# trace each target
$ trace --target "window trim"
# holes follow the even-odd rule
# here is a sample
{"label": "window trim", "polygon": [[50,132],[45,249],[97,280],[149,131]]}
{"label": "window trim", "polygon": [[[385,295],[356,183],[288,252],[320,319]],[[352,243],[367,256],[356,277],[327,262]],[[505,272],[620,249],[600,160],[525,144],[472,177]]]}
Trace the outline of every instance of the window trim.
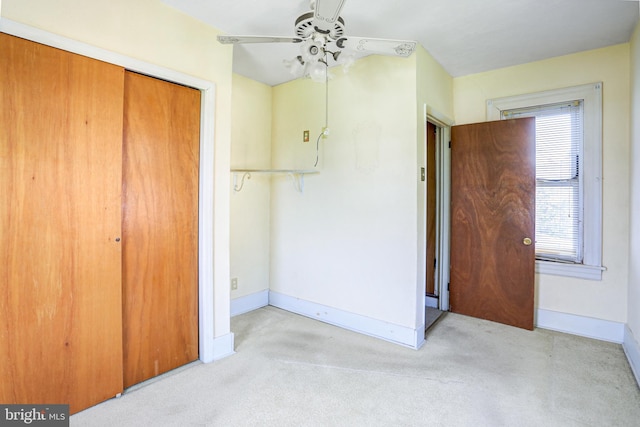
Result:
{"label": "window trim", "polygon": [[[580,99],[566,102],[538,105],[522,108],[506,110],[501,112],[501,119],[523,117],[536,117],[536,142],[538,137],[538,119],[544,117],[551,120],[567,113],[571,118],[569,125],[571,131],[569,145],[574,161],[570,163],[572,173],[570,175],[554,176],[555,179],[546,180],[538,177],[539,165],[536,164],[536,218],[539,218],[540,207],[537,197],[541,194],[541,190],[560,189],[571,190],[573,196],[577,196],[574,207],[576,209],[571,216],[573,223],[573,236],[577,238],[574,255],[562,252],[556,252],[545,244],[541,244],[539,239],[543,237],[539,232],[545,224],[536,224],[536,259],[546,261],[582,264],[584,251],[584,234],[583,230],[584,222],[584,167],[583,163],[584,155],[583,149],[584,143],[584,101]],[[547,151],[552,147],[547,147],[544,156],[554,156],[553,151]],[[540,159],[539,147],[536,147],[536,162]],[[541,250],[541,245],[551,251]],[[554,173],[547,169],[547,172]]]}
{"label": "window trim", "polygon": [[575,277],[592,280],[602,280],[602,265],[602,82],[534,93],[487,100],[486,108],[487,121],[501,120],[501,111],[583,99],[584,122],[583,166],[584,188],[583,204],[584,208],[583,239],[583,264],[575,264],[552,261],[536,260],[536,273]]}

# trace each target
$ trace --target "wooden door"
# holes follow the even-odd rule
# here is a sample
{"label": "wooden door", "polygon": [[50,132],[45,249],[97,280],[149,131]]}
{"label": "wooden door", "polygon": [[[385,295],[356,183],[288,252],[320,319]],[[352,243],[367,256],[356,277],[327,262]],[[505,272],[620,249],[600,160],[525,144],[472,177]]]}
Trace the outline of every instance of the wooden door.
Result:
{"label": "wooden door", "polygon": [[451,164],[451,184],[450,309],[454,312],[533,330],[535,252],[533,242],[528,245],[525,239],[534,240],[535,232],[535,119],[527,118],[474,124],[452,127]]}
{"label": "wooden door", "polygon": [[125,78],[124,116],[123,210],[123,279],[124,383],[127,387],[195,360],[198,356],[198,188],[200,95],[199,91],[149,77],[127,72]]}
{"label": "wooden door", "polygon": [[41,404],[69,403],[72,413],[110,398],[122,391],[121,257],[120,230],[121,225],[122,99],[124,72],[122,68],[7,35],[0,34],[0,261],[0,403]]}
{"label": "wooden door", "polygon": [[436,126],[431,123],[427,123],[427,147],[426,151],[427,157],[426,180],[427,190],[426,229],[427,233],[426,268],[426,295],[436,296],[435,281],[436,253]]}

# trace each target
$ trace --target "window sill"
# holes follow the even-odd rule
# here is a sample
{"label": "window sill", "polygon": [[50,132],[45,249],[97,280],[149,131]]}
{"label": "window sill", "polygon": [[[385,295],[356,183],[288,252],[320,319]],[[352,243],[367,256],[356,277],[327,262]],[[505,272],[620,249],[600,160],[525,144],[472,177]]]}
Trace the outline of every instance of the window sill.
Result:
{"label": "window sill", "polygon": [[578,264],[568,264],[550,261],[536,260],[536,273],[541,274],[547,274],[572,277],[590,280],[602,280],[602,271],[606,270],[606,267],[594,266]]}

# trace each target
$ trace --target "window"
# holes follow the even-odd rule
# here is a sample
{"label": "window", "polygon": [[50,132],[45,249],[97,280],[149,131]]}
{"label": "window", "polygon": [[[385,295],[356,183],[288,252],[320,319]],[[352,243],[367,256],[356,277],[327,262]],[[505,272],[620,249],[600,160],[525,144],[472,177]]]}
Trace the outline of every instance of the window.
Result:
{"label": "window", "polygon": [[536,116],[536,266],[539,273],[564,275],[597,280],[601,279],[601,146],[601,83],[539,93],[491,100],[487,102],[487,115],[489,120],[507,119]]}
{"label": "window", "polygon": [[582,228],[583,220],[581,200],[583,199],[581,162],[583,141],[583,100],[576,100],[570,102],[501,111],[501,118],[505,119],[527,117],[536,117],[536,236],[536,258],[554,261],[564,261],[576,263],[583,263],[583,243]]}

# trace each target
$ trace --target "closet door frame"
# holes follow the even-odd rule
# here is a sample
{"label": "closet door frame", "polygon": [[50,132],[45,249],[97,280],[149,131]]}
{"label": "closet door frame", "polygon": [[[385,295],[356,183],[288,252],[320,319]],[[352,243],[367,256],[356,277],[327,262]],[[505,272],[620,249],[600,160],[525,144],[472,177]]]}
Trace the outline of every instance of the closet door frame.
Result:
{"label": "closet door frame", "polygon": [[216,180],[229,175],[214,171],[214,130],[215,108],[215,83],[198,78],[86,44],[0,17],[0,32],[123,67],[128,70],[198,89],[201,93],[200,145],[198,245],[199,260],[206,260],[198,263],[199,335],[199,360],[208,363],[233,354],[233,334],[228,331],[215,337],[215,323],[228,324],[229,310],[230,295],[224,291],[228,286],[214,286],[215,283],[229,284],[229,268],[224,263],[225,257],[214,256],[214,246],[225,247],[225,237],[229,228],[228,218],[216,221],[214,206],[224,206],[225,196],[228,192],[229,185],[225,186],[227,193],[214,190],[214,175]]}

